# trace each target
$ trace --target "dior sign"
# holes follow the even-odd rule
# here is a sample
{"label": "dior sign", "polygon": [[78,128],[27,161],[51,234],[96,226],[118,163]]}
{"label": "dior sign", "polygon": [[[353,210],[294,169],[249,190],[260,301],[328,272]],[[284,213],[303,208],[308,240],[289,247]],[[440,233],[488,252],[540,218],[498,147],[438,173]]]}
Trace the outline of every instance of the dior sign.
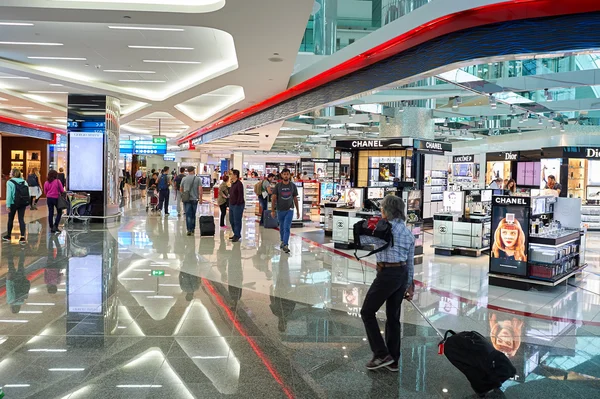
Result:
{"label": "dior sign", "polygon": [[518,153],[514,153],[508,152],[506,153],[505,154],[505,160],[509,161],[516,160],[517,160],[519,155]]}
{"label": "dior sign", "polygon": [[586,157],[589,158],[600,158],[600,150],[596,148],[587,148],[586,151]]}

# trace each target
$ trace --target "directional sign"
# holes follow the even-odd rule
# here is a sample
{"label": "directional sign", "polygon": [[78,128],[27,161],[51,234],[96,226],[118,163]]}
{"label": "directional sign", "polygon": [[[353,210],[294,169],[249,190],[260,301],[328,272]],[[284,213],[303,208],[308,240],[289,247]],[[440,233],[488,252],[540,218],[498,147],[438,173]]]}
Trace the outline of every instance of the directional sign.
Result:
{"label": "directional sign", "polygon": [[156,277],[160,277],[165,275],[165,271],[163,270],[152,270],[151,273],[151,275]]}
{"label": "directional sign", "polygon": [[167,139],[164,137],[153,137],[153,140],[152,140],[154,144],[167,144]]}

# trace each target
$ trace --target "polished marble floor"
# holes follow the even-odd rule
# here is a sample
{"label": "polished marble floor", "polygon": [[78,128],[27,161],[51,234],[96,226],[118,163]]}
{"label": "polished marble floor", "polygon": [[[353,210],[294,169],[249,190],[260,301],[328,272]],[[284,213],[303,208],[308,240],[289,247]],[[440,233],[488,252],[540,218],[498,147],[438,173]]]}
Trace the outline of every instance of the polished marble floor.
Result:
{"label": "polished marble floor", "polygon": [[[48,235],[44,211],[28,212],[29,244],[20,247],[15,241],[1,246],[0,252],[0,330],[0,383],[9,398],[293,398],[474,398],[466,379],[437,351],[438,336],[408,302],[404,304],[401,373],[365,371],[364,364],[371,357],[358,311],[373,276],[372,259],[358,264],[349,252],[335,250],[314,226],[293,230],[290,256],[278,251],[278,231],[260,228],[254,216],[246,215],[241,243],[230,243],[228,230],[220,230],[214,237],[186,237],[184,222],[172,211],[170,217],[148,216],[140,201],[126,205],[121,221],[104,227],[77,224],[58,235]],[[494,339],[515,365],[519,375],[490,397],[525,398],[592,398],[600,396],[600,235],[588,235],[587,261],[590,265],[581,277],[557,288],[523,292],[487,285],[487,258],[435,257],[429,249],[414,274],[418,284],[414,301],[438,329],[475,330]],[[210,204],[199,209],[205,215],[216,211]],[[0,224],[5,227],[6,215],[0,215]]]}

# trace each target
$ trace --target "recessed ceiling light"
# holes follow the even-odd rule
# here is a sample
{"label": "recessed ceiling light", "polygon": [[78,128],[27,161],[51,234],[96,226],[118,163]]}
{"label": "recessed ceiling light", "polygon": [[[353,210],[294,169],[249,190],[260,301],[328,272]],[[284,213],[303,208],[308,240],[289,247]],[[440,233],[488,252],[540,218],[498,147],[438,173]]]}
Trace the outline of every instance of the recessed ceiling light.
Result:
{"label": "recessed ceiling light", "polygon": [[34,113],[51,113],[51,111],[43,110],[31,110],[33,111],[29,111],[27,112]]}
{"label": "recessed ceiling light", "polygon": [[39,115],[35,115],[25,114],[26,115],[22,115],[25,116],[26,118],[33,119],[39,119],[40,117]]}
{"label": "recessed ceiling light", "polygon": [[62,46],[65,44],[60,43],[56,43],[36,42],[22,42],[4,41],[0,41],[0,45],[19,45],[40,46]]}
{"label": "recessed ceiling light", "polygon": [[28,59],[52,60],[64,60],[81,61],[85,61],[88,59],[81,57],[64,57],[44,56],[29,56]]}
{"label": "recessed ceiling light", "polygon": [[164,28],[154,27],[134,26],[108,26],[109,29],[128,30],[135,30],[156,31],[176,31],[181,32],[185,30],[181,28]]}
{"label": "recessed ceiling light", "polygon": [[190,47],[179,47],[159,46],[154,46],[134,45],[130,45],[127,47],[135,49],[152,49],[173,50],[194,50],[194,48]]}
{"label": "recessed ceiling light", "polygon": [[122,79],[124,80],[119,80],[119,82],[141,83],[164,83],[167,81],[161,80],[149,80],[137,79],[139,80],[133,79]]}
{"label": "recessed ceiling light", "polygon": [[29,77],[13,76],[0,76],[0,79],[20,79],[25,80],[30,79]]}
{"label": "recessed ceiling light", "polygon": [[128,73],[147,74],[154,74],[157,72],[153,71],[135,70],[104,70],[104,72],[111,73]]}
{"label": "recessed ceiling light", "polygon": [[68,94],[68,92],[60,91],[45,91],[41,90],[43,91],[29,91],[29,93],[38,94]]}
{"label": "recessed ceiling light", "polygon": [[63,85],[61,84],[50,84],[50,86],[59,87],[63,87]]}
{"label": "recessed ceiling light", "polygon": [[143,60],[143,62],[148,63],[163,63],[182,64],[201,64],[201,62],[197,61],[187,61],[167,60]]}
{"label": "recessed ceiling light", "polygon": [[0,101],[8,101],[8,99],[2,98],[0,96]]}
{"label": "recessed ceiling light", "polygon": [[0,26],[34,26],[34,24],[32,23],[27,23],[9,22],[0,22]]}

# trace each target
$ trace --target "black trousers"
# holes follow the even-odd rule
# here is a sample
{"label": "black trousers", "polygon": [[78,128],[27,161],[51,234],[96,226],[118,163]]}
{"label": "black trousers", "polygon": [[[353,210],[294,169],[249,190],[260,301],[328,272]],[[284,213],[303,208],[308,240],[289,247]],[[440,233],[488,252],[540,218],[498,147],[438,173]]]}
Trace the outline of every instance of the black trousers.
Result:
{"label": "black trousers", "polygon": [[159,197],[158,210],[161,211],[163,210],[163,203],[164,205],[164,212],[167,213],[169,212],[170,189],[164,189],[159,191]]}
{"label": "black trousers", "polygon": [[10,210],[8,217],[7,227],[7,231],[6,236],[10,236],[12,232],[14,224],[14,219],[15,215],[18,215],[18,218],[20,230],[20,234],[23,238],[26,234],[26,227],[25,223],[24,218],[26,207],[17,208],[13,205]]}
{"label": "black trousers", "polygon": [[225,221],[227,209],[227,202],[225,203],[220,205],[220,226],[226,226]]}
{"label": "black trousers", "polygon": [[[395,267],[383,268],[377,275],[366,295],[361,311],[361,317],[363,321],[371,349],[375,357],[384,358],[389,354],[397,362],[400,356],[400,338],[401,328],[400,324],[401,306],[403,299],[408,288],[408,268],[404,266],[402,267]],[[376,313],[385,302],[386,304],[385,342],[381,335]]]}

